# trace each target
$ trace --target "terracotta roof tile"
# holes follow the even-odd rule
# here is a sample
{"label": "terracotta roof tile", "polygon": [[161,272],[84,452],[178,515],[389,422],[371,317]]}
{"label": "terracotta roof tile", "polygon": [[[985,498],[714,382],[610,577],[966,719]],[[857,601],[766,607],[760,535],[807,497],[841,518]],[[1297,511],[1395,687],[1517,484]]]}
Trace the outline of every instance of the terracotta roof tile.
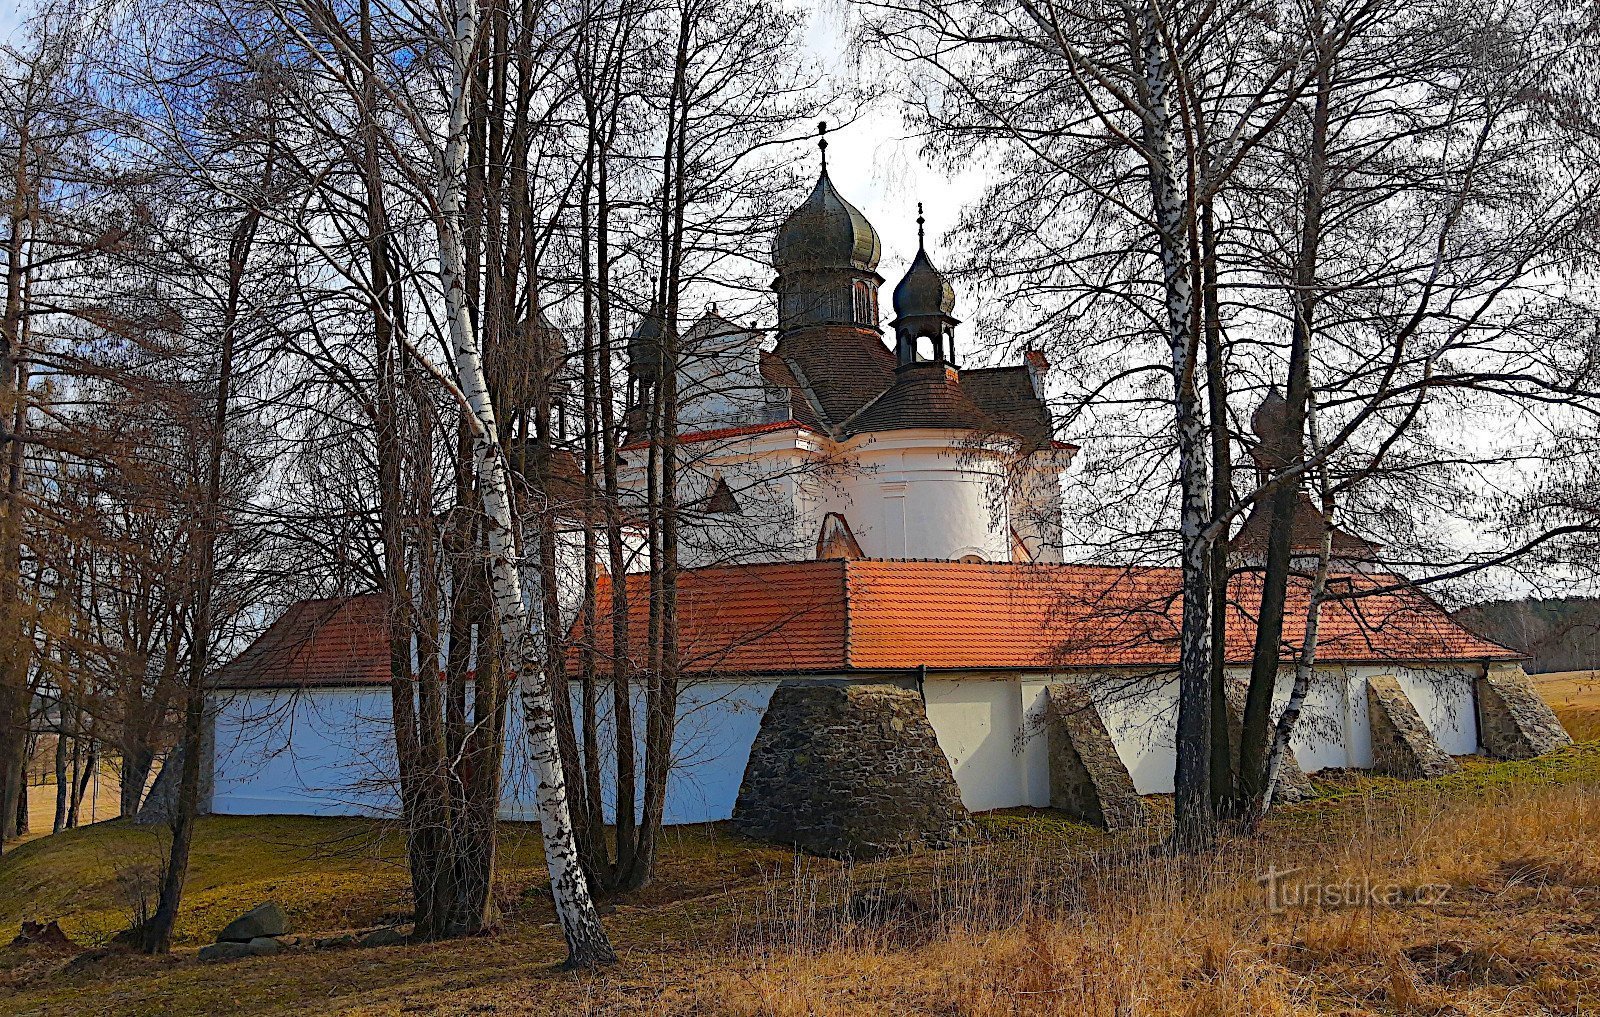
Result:
{"label": "terracotta roof tile", "polygon": [[388,610],[386,597],[377,593],[347,597],[302,601],[293,605],[256,640],[214,674],[212,684],[219,688],[295,688],[382,684],[390,682]]}
{"label": "terracotta roof tile", "polygon": [[[1171,665],[1176,659],[1179,606],[1178,574],[1174,569],[862,559],[796,562],[686,570],[679,579],[680,653],[686,673],[767,674],[930,669],[1036,669]],[[217,688],[376,686],[389,682],[387,610],[383,596],[373,595],[298,603],[214,677]],[[1474,635],[1415,587],[1330,602],[1321,613],[1319,663],[1389,663],[1518,659],[1522,654]],[[1259,598],[1259,573],[1237,576],[1229,625],[1229,660],[1247,662],[1255,634],[1251,612]],[[1285,642],[1295,646],[1302,634],[1308,587],[1298,580],[1290,591]],[[648,576],[629,575],[627,584],[634,633],[646,630]],[[1397,582],[1393,575],[1345,574],[1334,578],[1335,589],[1347,593],[1381,590]],[[609,624],[598,633],[600,654],[609,654]],[[607,578],[602,577],[601,603],[608,602]]]}
{"label": "terracotta roof tile", "polygon": [[[739,438],[760,434],[795,429],[817,432],[816,428],[795,419],[733,426],[702,431],[680,433],[677,440],[678,444],[683,444]],[[620,446],[624,451],[646,447],[649,441],[636,441]]]}
{"label": "terracotta roof tile", "polygon": [[893,387],[844,423],[843,429],[845,436],[874,432],[923,427],[962,429],[983,432],[994,432],[1008,429],[984,412],[965,391],[954,368],[935,362],[919,362],[899,368]]}
{"label": "terracotta roof tile", "polygon": [[[680,591],[680,637],[687,672],[780,673],[797,670],[1031,668],[1169,665],[1176,660],[1179,605],[1178,573],[1173,569],[877,560],[867,559],[742,566],[684,572]],[[1521,655],[1470,633],[1415,587],[1332,602],[1322,610],[1319,661],[1330,663],[1511,659]],[[1252,610],[1259,597],[1259,575],[1236,577],[1229,629],[1229,660],[1247,662],[1254,637]],[[1307,587],[1298,582],[1290,592],[1286,642],[1297,644],[1304,627]],[[1353,574],[1336,577],[1335,586],[1351,592],[1380,589],[1395,582],[1394,577]],[[644,623],[646,577],[628,577],[637,632]]]}

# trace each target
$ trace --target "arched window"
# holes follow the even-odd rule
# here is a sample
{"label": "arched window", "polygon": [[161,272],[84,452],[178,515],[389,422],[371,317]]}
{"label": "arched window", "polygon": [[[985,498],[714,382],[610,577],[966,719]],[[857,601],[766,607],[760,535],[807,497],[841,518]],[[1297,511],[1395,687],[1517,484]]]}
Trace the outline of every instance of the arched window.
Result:
{"label": "arched window", "polygon": [[863,324],[874,325],[873,302],[873,295],[870,285],[863,281],[859,281],[854,284],[854,322]]}
{"label": "arched window", "polygon": [[970,553],[961,556],[957,561],[961,563],[985,563],[986,559],[982,555],[974,553]]}

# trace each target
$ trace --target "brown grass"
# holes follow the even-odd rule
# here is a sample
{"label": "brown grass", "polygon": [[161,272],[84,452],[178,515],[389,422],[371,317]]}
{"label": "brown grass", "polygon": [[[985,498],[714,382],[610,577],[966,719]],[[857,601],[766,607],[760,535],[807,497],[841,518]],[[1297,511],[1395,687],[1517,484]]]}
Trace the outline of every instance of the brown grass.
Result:
{"label": "brown grass", "polygon": [[[187,951],[170,961],[115,957],[67,971],[68,959],[11,950],[9,1013],[249,1014],[299,1012],[366,1014],[604,1013],[778,1017],[911,1014],[970,1017],[1006,1014],[1129,1017],[1336,1014],[1522,1015],[1594,1012],[1600,999],[1600,746],[1580,746],[1550,758],[1514,764],[1470,763],[1465,774],[1433,783],[1347,780],[1320,800],[1280,811],[1259,837],[1229,841],[1213,854],[1179,861],[1149,849],[1149,835],[1111,839],[1040,811],[985,818],[986,840],[971,848],[853,866],[794,856],[704,827],[676,833],[661,880],[648,896],[622,902],[607,920],[624,957],[621,966],[593,976],[556,973],[561,945],[537,886],[536,857],[521,846],[508,853],[507,926],[490,939],[378,950],[289,954],[218,965],[198,965]],[[304,845],[312,832],[290,820],[208,821],[206,837],[264,840],[270,822],[277,847],[253,856],[251,882],[227,901],[249,907],[268,884],[305,883],[295,922],[335,921],[336,910],[311,899],[383,881],[391,868],[349,859],[322,891]],[[1257,876],[1293,868],[1303,903],[1273,912]],[[1380,890],[1375,900],[1305,902],[1305,884],[1342,885]],[[24,870],[35,871],[62,849],[41,841],[18,852]],[[16,873],[0,861],[0,912],[15,916]],[[58,896],[65,917],[79,904]],[[229,856],[215,842],[205,857]],[[354,906],[364,921],[379,909]]]}
{"label": "brown grass", "polygon": [[1537,691],[1553,708],[1570,735],[1579,742],[1600,740],[1600,671],[1575,671],[1532,675],[1531,679]]}

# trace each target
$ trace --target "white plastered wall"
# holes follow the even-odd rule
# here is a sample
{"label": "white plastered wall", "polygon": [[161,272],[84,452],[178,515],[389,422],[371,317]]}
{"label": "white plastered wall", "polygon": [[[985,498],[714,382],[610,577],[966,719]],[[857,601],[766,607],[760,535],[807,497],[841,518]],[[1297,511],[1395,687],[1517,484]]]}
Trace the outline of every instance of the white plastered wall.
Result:
{"label": "white plastered wall", "polygon": [[[240,691],[213,696],[217,714],[214,813],[237,815],[266,814],[388,817],[398,815],[388,689],[339,688],[335,689]],[[665,812],[669,825],[730,819],[753,739],[776,681],[742,682],[721,681],[688,684],[682,689]],[[509,712],[501,815],[508,819],[532,820],[536,815],[531,774],[523,750],[520,708],[514,696]],[[610,689],[601,689],[601,741],[606,760],[615,760]],[[642,726],[644,696],[637,689],[633,698],[636,725]],[[637,745],[638,767],[643,772],[643,742]],[[614,775],[607,767],[604,783],[614,789]],[[606,801],[608,816],[613,814],[614,799]],[[574,688],[574,709],[582,707]]]}
{"label": "white plastered wall", "polygon": [[966,448],[962,432],[929,429],[872,433],[853,440],[845,448],[858,467],[843,479],[845,507],[828,510],[842,511],[851,524],[866,556],[955,560],[971,553],[996,562],[1011,561],[1011,529],[1003,448]]}

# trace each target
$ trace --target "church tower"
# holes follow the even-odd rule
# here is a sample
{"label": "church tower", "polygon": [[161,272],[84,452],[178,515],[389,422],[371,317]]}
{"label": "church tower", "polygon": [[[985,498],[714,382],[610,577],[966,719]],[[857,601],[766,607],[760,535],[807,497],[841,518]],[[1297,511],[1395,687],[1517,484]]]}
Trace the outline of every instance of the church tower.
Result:
{"label": "church tower", "polygon": [[822,170],[808,198],[789,215],[776,235],[772,257],[777,276],[772,286],[779,296],[779,334],[815,327],[840,326],[877,332],[879,327],[878,290],[884,280],[875,272],[881,255],[881,239],[862,213],[839,194],[828,175],[826,160],[826,124],[819,127]]}
{"label": "church tower", "polygon": [[[897,364],[901,367],[923,360],[954,364],[954,327],[960,323],[952,314],[955,304],[955,294],[950,284],[933,265],[925,248],[923,207],[918,202],[918,251],[908,271],[895,288],[893,297],[896,319],[891,323],[895,331]],[[931,354],[925,358],[920,351],[925,344]]]}

